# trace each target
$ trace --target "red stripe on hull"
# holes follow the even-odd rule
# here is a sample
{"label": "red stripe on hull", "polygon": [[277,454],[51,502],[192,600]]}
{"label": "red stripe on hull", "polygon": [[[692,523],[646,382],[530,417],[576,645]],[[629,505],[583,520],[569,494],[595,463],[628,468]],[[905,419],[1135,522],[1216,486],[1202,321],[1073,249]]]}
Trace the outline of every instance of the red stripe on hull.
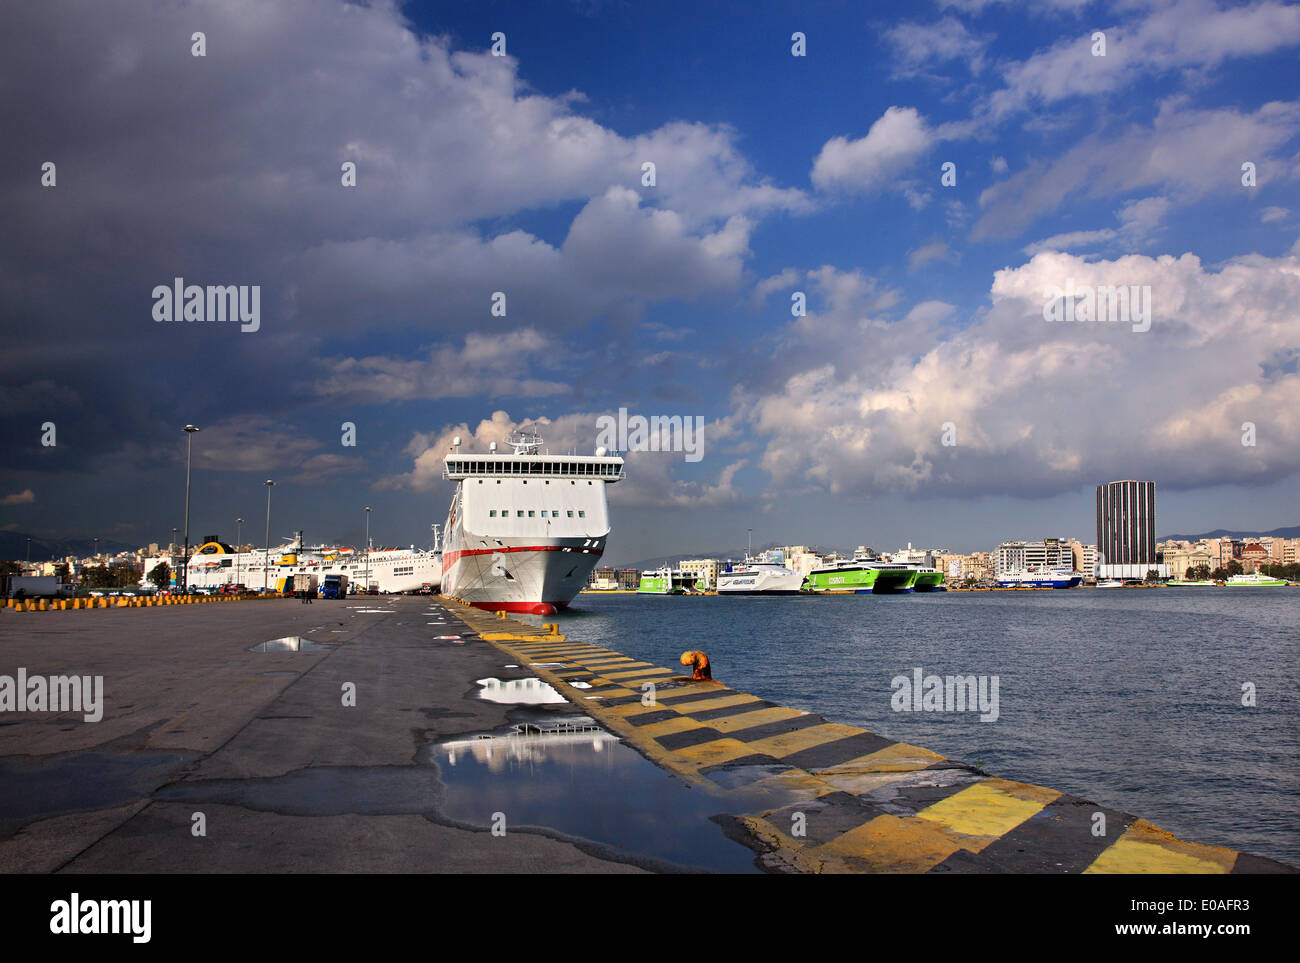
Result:
{"label": "red stripe on hull", "polygon": [[604,552],[598,549],[556,545],[552,546],[503,546],[495,548],[464,550],[459,550],[443,554],[442,560],[444,574],[460,557],[521,552],[546,552],[550,551],[567,552],[571,554],[593,554],[600,556]]}
{"label": "red stripe on hull", "polygon": [[548,605],[555,609],[566,609],[569,603],[559,601],[546,603],[532,602],[497,602],[475,601],[463,603],[482,609],[493,611],[502,611],[517,612],[529,614],[539,614],[532,611],[539,605]]}

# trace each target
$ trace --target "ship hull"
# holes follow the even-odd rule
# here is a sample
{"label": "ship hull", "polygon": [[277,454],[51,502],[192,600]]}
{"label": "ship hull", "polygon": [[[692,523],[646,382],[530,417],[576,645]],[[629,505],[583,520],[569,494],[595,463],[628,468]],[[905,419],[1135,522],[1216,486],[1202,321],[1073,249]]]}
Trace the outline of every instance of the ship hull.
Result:
{"label": "ship hull", "polygon": [[847,593],[864,594],[873,592],[877,577],[877,571],[866,568],[847,568],[821,571],[815,570],[808,575],[806,585],[813,592]]}
{"label": "ship hull", "polygon": [[601,556],[602,551],[590,547],[591,539],[569,538],[507,540],[495,539],[492,549],[456,549],[448,542],[443,555],[443,593],[470,605],[489,610],[520,612],[532,612],[540,606],[558,609],[565,608],[585,585]]}
{"label": "ship hull", "polygon": [[746,570],[720,573],[718,577],[717,590],[719,595],[791,595],[800,593],[803,580],[797,573],[783,568],[758,568]]}

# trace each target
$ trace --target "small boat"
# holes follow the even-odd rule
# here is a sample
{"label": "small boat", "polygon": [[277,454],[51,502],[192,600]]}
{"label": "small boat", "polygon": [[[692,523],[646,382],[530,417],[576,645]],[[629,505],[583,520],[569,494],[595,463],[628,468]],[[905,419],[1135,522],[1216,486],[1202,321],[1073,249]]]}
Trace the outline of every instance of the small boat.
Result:
{"label": "small boat", "polygon": [[1095,588],[1122,588],[1124,583],[1122,581],[1111,579],[1097,581]]}

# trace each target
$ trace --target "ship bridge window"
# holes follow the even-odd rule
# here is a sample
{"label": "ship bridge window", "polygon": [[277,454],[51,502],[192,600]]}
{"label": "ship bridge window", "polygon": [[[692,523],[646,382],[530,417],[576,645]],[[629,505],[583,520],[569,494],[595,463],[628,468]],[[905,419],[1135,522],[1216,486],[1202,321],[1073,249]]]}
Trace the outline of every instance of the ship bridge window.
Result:
{"label": "ship bridge window", "polygon": [[528,517],[530,518],[535,517],[535,511],[533,510],[529,510],[528,513]]}
{"label": "ship bridge window", "polygon": [[543,518],[547,518],[548,514],[546,510],[542,510],[541,513],[541,517]]}
{"label": "ship bridge window", "polygon": [[571,518],[574,517],[574,513],[572,510],[568,510],[570,511],[567,511],[567,517]]}
{"label": "ship bridge window", "polygon": [[585,511],[581,510],[580,509],[578,513],[580,518],[585,518]]}
{"label": "ship bridge window", "polygon": [[521,518],[524,517],[524,511],[522,510],[518,510],[517,509],[516,516]]}
{"label": "ship bridge window", "polygon": [[490,510],[489,515],[490,518],[495,518],[497,514],[497,510]]}

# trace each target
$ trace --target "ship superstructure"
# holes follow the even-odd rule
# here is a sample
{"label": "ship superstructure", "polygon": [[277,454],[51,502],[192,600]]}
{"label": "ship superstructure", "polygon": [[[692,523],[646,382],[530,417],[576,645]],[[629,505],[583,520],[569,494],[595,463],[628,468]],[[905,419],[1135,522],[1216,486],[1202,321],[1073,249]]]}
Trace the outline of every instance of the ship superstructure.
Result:
{"label": "ship superstructure", "polygon": [[[438,588],[441,580],[441,567],[436,542],[432,551],[417,550],[413,547],[371,549],[317,545],[309,547],[304,544],[301,531],[293,538],[269,551],[238,552],[231,546],[218,540],[211,540],[198,546],[191,555],[187,569],[188,586],[199,589],[214,589],[229,585],[244,585],[250,590],[279,592],[317,589],[326,574],[344,575],[353,591],[364,591],[372,587],[383,593],[396,593]],[[181,560],[168,556],[159,556],[146,561],[141,585],[148,585],[148,575],[159,562],[167,562],[173,573],[173,582]]]}
{"label": "ship superstructure", "polygon": [[442,565],[442,593],[483,609],[549,614],[568,605],[584,585],[605,548],[610,529],[605,487],[623,478],[624,460],[597,447],[594,455],[553,455],[542,450],[542,438],[524,429],[509,441],[510,452],[499,452],[494,441],[486,453],[461,452],[460,438],[454,439],[451,452],[445,456],[443,477],[457,482],[446,521]]}

